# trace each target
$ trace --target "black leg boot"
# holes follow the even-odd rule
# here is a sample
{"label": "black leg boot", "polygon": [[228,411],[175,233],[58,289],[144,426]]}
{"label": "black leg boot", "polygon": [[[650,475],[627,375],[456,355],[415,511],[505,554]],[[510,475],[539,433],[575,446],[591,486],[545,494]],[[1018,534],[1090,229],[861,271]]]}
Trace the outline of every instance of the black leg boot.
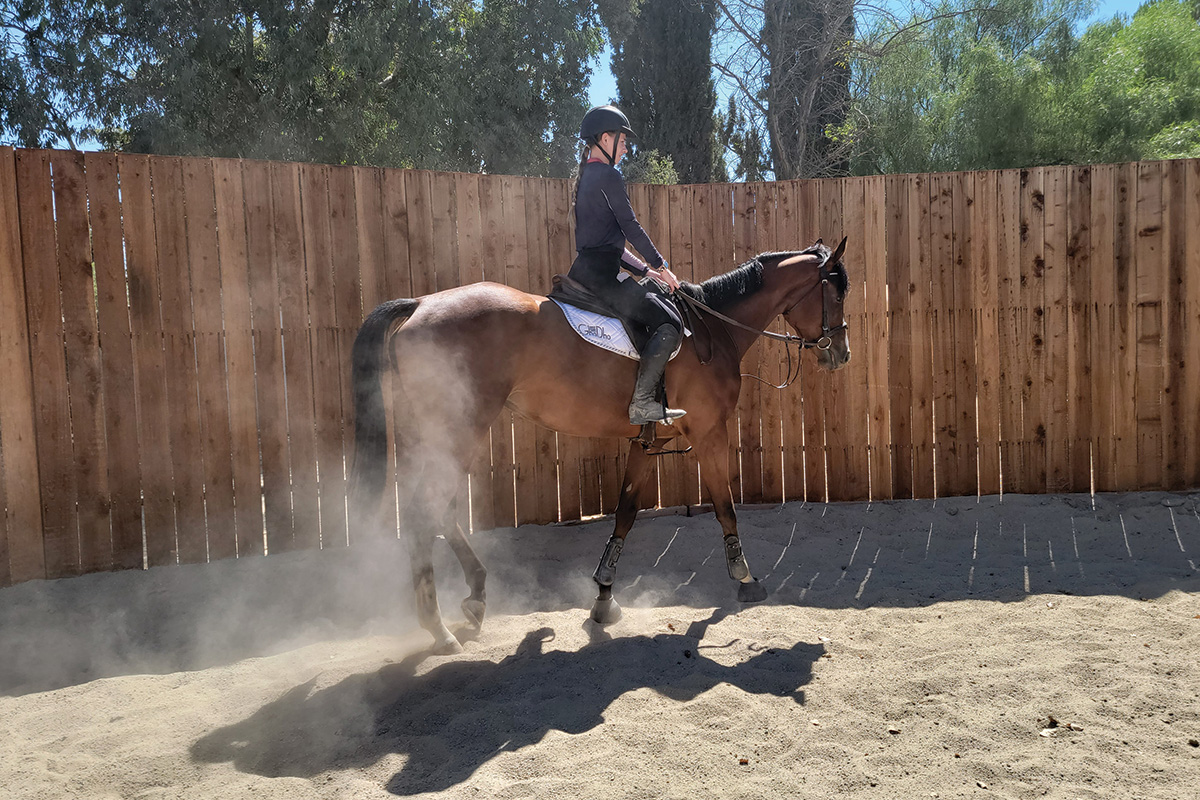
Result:
{"label": "black leg boot", "polygon": [[667,363],[679,342],[681,333],[672,325],[662,325],[655,331],[640,355],[639,370],[631,403],[629,407],[630,423],[639,426],[651,422],[660,422],[668,424],[687,413],[683,410],[667,408],[655,397]]}

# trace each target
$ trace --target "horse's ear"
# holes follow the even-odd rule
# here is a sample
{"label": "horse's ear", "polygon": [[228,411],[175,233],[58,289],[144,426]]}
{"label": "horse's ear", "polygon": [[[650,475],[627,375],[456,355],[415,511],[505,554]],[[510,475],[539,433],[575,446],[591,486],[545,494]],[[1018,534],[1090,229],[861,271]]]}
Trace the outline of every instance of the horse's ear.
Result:
{"label": "horse's ear", "polygon": [[844,254],[845,249],[848,237],[844,237],[835,250],[829,259],[831,263],[838,263]]}
{"label": "horse's ear", "polygon": [[822,238],[818,238],[814,243],[813,247],[814,249],[822,244]]}

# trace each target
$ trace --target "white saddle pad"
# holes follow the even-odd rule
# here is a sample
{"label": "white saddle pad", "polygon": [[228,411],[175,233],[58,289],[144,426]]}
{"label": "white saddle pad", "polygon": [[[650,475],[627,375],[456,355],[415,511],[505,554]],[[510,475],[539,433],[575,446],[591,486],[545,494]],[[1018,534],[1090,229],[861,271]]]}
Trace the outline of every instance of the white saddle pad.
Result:
{"label": "white saddle pad", "polygon": [[[620,320],[583,309],[551,298],[562,310],[572,328],[587,342],[634,360],[640,360],[639,355]],[[680,344],[670,358],[675,358],[681,348],[683,337]]]}

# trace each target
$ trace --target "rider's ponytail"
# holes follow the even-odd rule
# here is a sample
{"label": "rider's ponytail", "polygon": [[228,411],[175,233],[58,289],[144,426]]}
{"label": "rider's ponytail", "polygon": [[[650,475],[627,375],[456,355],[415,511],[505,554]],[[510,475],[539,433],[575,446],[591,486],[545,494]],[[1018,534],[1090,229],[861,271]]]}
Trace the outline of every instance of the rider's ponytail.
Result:
{"label": "rider's ponytail", "polygon": [[586,142],[582,145],[579,165],[571,183],[571,203],[572,219],[577,198],[580,179],[589,157],[591,145]]}

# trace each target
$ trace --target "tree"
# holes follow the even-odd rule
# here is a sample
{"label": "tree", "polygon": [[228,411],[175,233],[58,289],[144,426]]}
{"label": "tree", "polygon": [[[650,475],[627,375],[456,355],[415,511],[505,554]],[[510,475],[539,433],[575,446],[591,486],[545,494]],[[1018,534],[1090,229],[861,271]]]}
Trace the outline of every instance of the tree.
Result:
{"label": "tree", "polygon": [[1193,4],[1182,0],[1161,0],[1143,5],[1127,23],[1119,18],[1107,24],[1094,25],[1084,34],[1080,48],[1081,80],[1070,98],[1073,114],[1081,127],[1079,160],[1104,162],[1185,157],[1200,157],[1200,30]]}
{"label": "tree", "polygon": [[567,175],[573,165],[574,126],[585,109],[583,95],[591,62],[602,46],[599,5],[621,6],[630,0],[318,0],[280,3],[267,0],[112,0],[99,4],[64,0],[4,0],[0,10],[0,100],[0,133],[25,145],[43,145],[62,137],[70,143],[90,132],[108,147],[149,152],[275,158],[399,166]]}
{"label": "tree", "polygon": [[715,3],[711,0],[644,0],[633,19],[614,38],[613,72],[616,78],[620,105],[629,117],[640,147],[669,156],[682,183],[700,183],[712,181],[718,157],[714,119],[716,93],[710,74],[711,43],[715,22]]}
{"label": "tree", "polygon": [[849,108],[850,53],[855,27],[855,0],[717,0],[721,15],[718,30],[718,51],[722,54],[714,66],[732,88],[739,114],[758,130],[758,139],[766,144],[774,177],[784,179],[845,173],[849,142],[829,136],[829,132],[842,126]]}
{"label": "tree", "polygon": [[855,62],[859,85],[850,137],[855,141],[854,173],[931,171],[1020,167],[1060,163],[1093,163],[1200,155],[1200,33],[1190,0],[1159,0],[1145,5],[1130,19],[1118,17],[1091,25],[1081,38],[1074,33],[1075,25],[1091,8],[1080,0],[1002,0],[984,9],[946,3],[932,20],[893,24],[870,32],[879,45],[874,56]]}
{"label": "tree", "polygon": [[906,172],[998,168],[1065,162],[1076,149],[1065,100],[1077,46],[1071,28],[1090,9],[1087,0],[1000,0],[980,9],[964,1],[942,3],[932,16],[913,16],[904,21],[884,20],[867,32],[854,65],[858,82],[849,138],[855,142],[854,173]]}

